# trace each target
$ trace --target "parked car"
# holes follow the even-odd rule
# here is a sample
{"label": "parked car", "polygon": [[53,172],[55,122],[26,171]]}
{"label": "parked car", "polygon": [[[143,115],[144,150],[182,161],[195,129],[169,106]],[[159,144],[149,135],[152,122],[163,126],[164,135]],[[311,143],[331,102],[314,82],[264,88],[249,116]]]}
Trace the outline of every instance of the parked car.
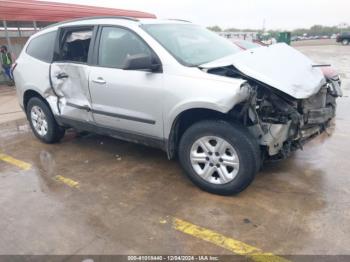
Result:
{"label": "parked car", "polygon": [[341,88],[341,80],[339,75],[334,68],[330,65],[324,65],[320,67],[320,68],[327,82],[329,89],[334,90],[338,90],[335,92],[339,95],[337,96],[342,96],[343,94]]}
{"label": "parked car", "polygon": [[292,36],[291,39],[291,41],[299,41],[300,40],[298,36]]}
{"label": "parked car", "polygon": [[348,45],[350,42],[350,32],[344,32],[346,33],[339,34],[336,39],[336,42],[339,42],[343,44],[344,45]]}
{"label": "parked car", "polygon": [[172,21],[152,19],[134,19],[117,17],[82,19],[52,25],[30,37],[19,57],[13,71],[20,104],[26,114],[33,132],[37,138],[46,143],[54,143],[61,140],[67,128],[74,128],[106,135],[159,148],[165,151],[169,159],[177,157],[189,178],[200,188],[213,193],[226,195],[240,192],[250,184],[264,161],[284,159],[308,141],[323,132],[335,115],[336,99],[340,94],[340,90],[328,85],[319,67],[315,67],[311,61],[301,53],[285,44],[256,48],[243,52],[229,41],[199,26],[182,21]]}
{"label": "parked car", "polygon": [[332,39],[336,39],[337,38],[337,34],[332,34],[330,38]]}

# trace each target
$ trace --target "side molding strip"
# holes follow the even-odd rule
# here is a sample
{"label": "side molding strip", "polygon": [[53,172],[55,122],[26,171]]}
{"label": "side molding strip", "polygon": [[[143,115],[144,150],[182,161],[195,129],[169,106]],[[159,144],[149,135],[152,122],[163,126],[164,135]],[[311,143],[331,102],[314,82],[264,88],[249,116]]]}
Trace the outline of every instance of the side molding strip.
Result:
{"label": "side molding strip", "polygon": [[119,139],[135,143],[139,143],[148,146],[161,149],[165,151],[167,150],[163,139],[161,138],[146,135],[127,130],[117,129],[99,125],[89,122],[78,120],[73,119],[61,116],[56,116],[56,120],[62,125],[69,127],[73,127],[79,130],[84,130],[86,131],[103,135],[107,135]]}
{"label": "side molding strip", "polygon": [[154,125],[156,122],[156,121],[148,119],[139,118],[126,115],[119,114],[107,112],[92,109],[87,106],[82,106],[74,104],[68,102],[66,105],[82,110],[91,111],[92,113],[114,117],[122,119],[128,120],[145,123]]}

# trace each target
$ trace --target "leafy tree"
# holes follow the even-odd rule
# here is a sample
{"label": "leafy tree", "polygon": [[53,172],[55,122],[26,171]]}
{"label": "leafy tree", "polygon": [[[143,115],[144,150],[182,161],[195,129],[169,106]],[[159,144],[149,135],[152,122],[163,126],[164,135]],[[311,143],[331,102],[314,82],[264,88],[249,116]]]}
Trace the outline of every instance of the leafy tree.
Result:
{"label": "leafy tree", "polygon": [[[309,28],[301,28],[291,31],[292,36],[301,36],[305,34],[309,36],[323,36],[325,35],[330,36],[334,34],[337,34],[341,32],[350,32],[350,26],[341,29],[337,26],[329,26],[315,25]],[[253,31],[257,32],[262,33],[262,30],[254,29],[248,29],[228,28],[223,30],[218,26],[207,27],[209,29],[216,32],[226,31],[235,32],[253,32]],[[268,30],[270,31],[266,31],[272,36],[276,36],[278,33],[285,30]]]}
{"label": "leafy tree", "polygon": [[248,29],[250,28],[242,29],[232,28],[228,28],[223,31],[230,32],[258,32],[262,30],[256,29]]}
{"label": "leafy tree", "polygon": [[215,25],[216,26],[211,26],[206,28],[208,29],[215,32],[221,32],[222,30],[219,26]]}

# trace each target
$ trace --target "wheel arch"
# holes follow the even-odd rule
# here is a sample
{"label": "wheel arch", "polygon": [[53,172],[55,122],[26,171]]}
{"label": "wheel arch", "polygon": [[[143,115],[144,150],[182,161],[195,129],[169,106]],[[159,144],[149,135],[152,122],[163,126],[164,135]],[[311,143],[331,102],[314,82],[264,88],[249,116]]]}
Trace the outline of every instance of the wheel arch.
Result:
{"label": "wheel arch", "polygon": [[[25,110],[26,116],[29,122],[35,136],[40,140],[45,143],[51,144],[52,143],[59,142],[63,137],[65,133],[65,128],[59,125],[53,113],[49,103],[40,93],[36,91],[31,89],[27,89],[23,94],[23,104]],[[46,133],[43,134],[39,133],[33,125],[33,119],[31,116],[31,111],[28,107],[32,108],[37,105],[44,113],[44,117],[46,121],[47,126]]]}
{"label": "wheel arch", "polygon": [[23,96],[23,108],[26,115],[28,119],[27,113],[27,109],[28,103],[31,98],[36,97],[40,99],[47,105],[51,112],[52,112],[52,109],[50,105],[47,100],[46,100],[44,96],[43,96],[37,91],[33,89],[28,89],[24,91]]}
{"label": "wheel arch", "polygon": [[39,92],[32,89],[27,89],[23,94],[23,102],[24,110],[26,111],[29,100],[34,97],[38,97],[39,98],[48,104],[46,101],[46,100]]}
{"label": "wheel arch", "polygon": [[171,125],[170,131],[165,144],[168,157],[170,159],[174,158],[176,154],[179,142],[186,129],[195,123],[205,120],[213,119],[230,120],[232,121],[233,119],[230,112],[235,112],[236,108],[234,106],[231,110],[223,111],[215,109],[202,107],[198,107],[194,108],[187,109],[182,111],[176,116]]}

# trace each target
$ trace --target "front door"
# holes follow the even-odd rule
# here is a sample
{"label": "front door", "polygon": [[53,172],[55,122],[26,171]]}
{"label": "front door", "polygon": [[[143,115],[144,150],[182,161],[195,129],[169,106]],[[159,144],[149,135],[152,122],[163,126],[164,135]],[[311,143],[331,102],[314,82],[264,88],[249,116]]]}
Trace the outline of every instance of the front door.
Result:
{"label": "front door", "polygon": [[148,136],[151,138],[163,138],[162,110],[162,101],[160,100],[162,93],[162,73],[156,73],[139,70],[122,70],[125,60],[129,55],[144,54],[150,54],[153,52],[150,48],[140,37],[130,30],[124,28],[109,26],[101,28],[97,61],[97,65],[91,67],[89,84],[92,101],[92,109],[94,120],[98,125],[111,128],[116,130],[125,131],[130,134],[139,134]]}

